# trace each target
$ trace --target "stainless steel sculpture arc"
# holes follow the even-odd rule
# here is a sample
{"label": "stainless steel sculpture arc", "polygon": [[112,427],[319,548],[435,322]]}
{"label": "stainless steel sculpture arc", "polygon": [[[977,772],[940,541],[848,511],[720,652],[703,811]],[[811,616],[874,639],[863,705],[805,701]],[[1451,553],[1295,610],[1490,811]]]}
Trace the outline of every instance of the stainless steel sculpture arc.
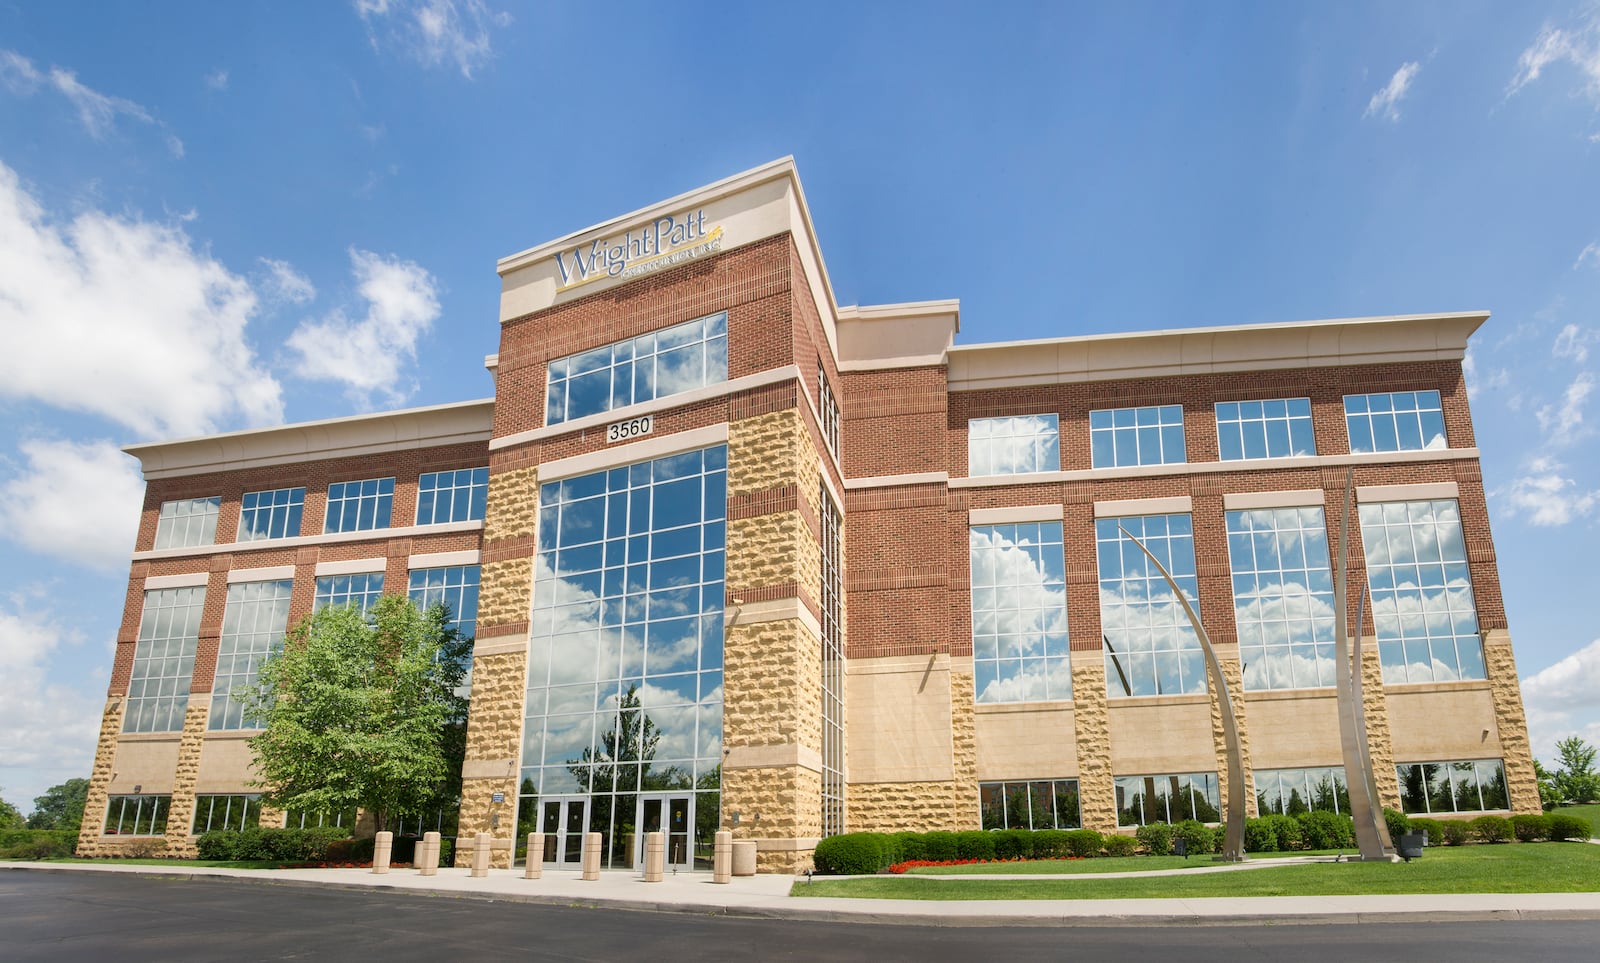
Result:
{"label": "stainless steel sculpture arc", "polygon": [[1176,596],[1196,633],[1206,661],[1209,677],[1219,703],[1229,774],[1228,797],[1225,810],[1225,832],[1222,856],[1225,861],[1244,862],[1245,788],[1242,752],[1231,694],[1214,649],[1196,613],[1183,592],[1162,564],[1141,541],[1119,526],[1119,531],[1139,548],[1162,575]]}
{"label": "stainless steel sculpture arc", "polygon": [[[1352,663],[1352,701],[1357,724],[1356,728],[1362,773],[1366,781],[1368,798],[1376,810],[1379,797],[1368,738],[1363,687],[1364,683],[1362,670],[1363,648],[1362,638],[1365,606],[1369,593],[1368,581],[1363,578],[1354,626],[1351,657]],[[1387,851],[1393,851],[1394,847],[1385,819],[1377,819],[1377,827],[1381,843]]]}
{"label": "stainless steel sculpture arc", "polygon": [[1334,626],[1336,645],[1336,689],[1343,761],[1357,846],[1362,860],[1385,860],[1392,854],[1392,847],[1386,845],[1387,833],[1377,809],[1377,800],[1372,791],[1375,781],[1371,775],[1370,759],[1363,759],[1364,713],[1356,697],[1356,686],[1347,616],[1347,576],[1349,523],[1354,492],[1352,468],[1347,473],[1340,523],[1337,560],[1334,575]]}

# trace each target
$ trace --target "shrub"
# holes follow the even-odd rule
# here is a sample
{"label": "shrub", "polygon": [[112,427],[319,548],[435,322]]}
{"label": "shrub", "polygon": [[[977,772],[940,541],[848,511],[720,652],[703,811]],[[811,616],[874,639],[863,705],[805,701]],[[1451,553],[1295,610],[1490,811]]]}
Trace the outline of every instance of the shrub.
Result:
{"label": "shrub", "polygon": [[1444,843],[1449,846],[1458,846],[1463,845],[1468,841],[1470,834],[1470,827],[1466,822],[1455,820],[1439,820]]}
{"label": "shrub", "polygon": [[1590,838],[1591,828],[1587,820],[1564,813],[1554,812],[1549,814],[1549,839],[1557,841],[1569,839],[1586,840]]}
{"label": "shrub", "polygon": [[1135,835],[1137,840],[1150,855],[1160,856],[1169,855],[1172,850],[1173,828],[1169,823],[1149,823],[1137,829]]}
{"label": "shrub", "polygon": [[880,834],[860,832],[831,836],[818,842],[814,855],[814,862],[817,872],[828,875],[867,875],[876,873],[887,865],[889,855],[885,837]]}
{"label": "shrub", "polygon": [[[1025,836],[1030,835],[1026,831],[1012,829],[991,831],[994,853],[996,859],[1015,859],[1021,857],[1025,848],[1023,840]],[[1033,847],[1030,843],[1026,848],[1030,853]]]}
{"label": "shrub", "polygon": [[1348,848],[1353,840],[1353,822],[1349,816],[1322,811],[1300,813],[1294,818],[1299,822],[1305,848],[1315,850]]}
{"label": "shrub", "polygon": [[1068,852],[1072,857],[1087,858],[1098,856],[1105,843],[1105,837],[1096,831],[1085,829],[1066,831],[1063,838]]}
{"label": "shrub", "polygon": [[355,863],[370,862],[373,857],[375,841],[371,836],[360,839],[338,838],[329,843],[322,858],[328,862],[343,863]]}
{"label": "shrub", "polygon": [[911,832],[892,833],[891,842],[895,852],[892,858],[896,862],[928,859],[923,834]]}
{"label": "shrub", "polygon": [[1216,851],[1224,831],[1220,829],[1214,829],[1199,821],[1190,819],[1173,825],[1173,838],[1186,840],[1188,853],[1192,855],[1201,855]]}
{"label": "shrub", "polygon": [[122,855],[130,858],[145,859],[166,856],[166,840],[162,837],[142,837],[134,840],[122,848]]}
{"label": "shrub", "polygon": [[1134,855],[1140,842],[1136,837],[1117,834],[1107,834],[1104,838],[1104,849],[1107,856],[1116,857]]}
{"label": "shrub", "polygon": [[1519,842],[1532,842],[1547,839],[1549,831],[1549,818],[1542,814],[1519,814],[1511,817],[1510,821],[1513,834]]}
{"label": "shrub", "polygon": [[440,844],[440,866],[454,866],[454,860],[455,838],[442,838]]}
{"label": "shrub", "polygon": [[1398,847],[1400,837],[1410,831],[1410,821],[1408,816],[1403,812],[1387,808],[1383,808],[1383,814],[1391,842]]}
{"label": "shrub", "polygon": [[1070,855],[1078,855],[1071,847],[1071,837],[1075,831],[1055,830],[1041,830],[1033,833],[1033,858],[1064,858]]}
{"label": "shrub", "polygon": [[927,860],[940,862],[954,860],[958,858],[957,834],[947,831],[934,831],[923,834],[923,841]]}
{"label": "shrub", "polygon": [[1246,853],[1269,853],[1278,851],[1277,835],[1270,817],[1246,819],[1244,839]]}
{"label": "shrub", "polygon": [[[1412,833],[1426,833],[1428,837],[1428,845],[1433,846],[1445,845],[1445,831],[1441,821],[1423,817],[1410,817],[1409,822],[1409,828]],[[1398,846],[1398,840],[1394,841]]]}
{"label": "shrub", "polygon": [[21,830],[7,834],[7,839],[0,843],[0,860],[29,861],[72,856],[76,834],[68,831],[36,830]]}
{"label": "shrub", "polygon": [[1512,824],[1508,818],[1496,815],[1483,815],[1472,820],[1469,824],[1472,832],[1481,842],[1488,843],[1506,842],[1512,838]]}
{"label": "shrub", "polygon": [[994,834],[979,830],[956,832],[957,859],[992,860],[996,855]]}

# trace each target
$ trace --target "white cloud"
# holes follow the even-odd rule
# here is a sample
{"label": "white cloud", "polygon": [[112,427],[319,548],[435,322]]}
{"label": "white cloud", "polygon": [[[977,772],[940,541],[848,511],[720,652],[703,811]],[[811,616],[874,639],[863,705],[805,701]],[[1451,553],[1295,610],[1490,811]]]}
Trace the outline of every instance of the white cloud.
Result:
{"label": "white cloud", "polygon": [[300,304],[305,303],[315,298],[317,292],[311,281],[286,261],[261,257],[260,262],[268,269],[268,275],[263,284],[264,291],[269,296],[279,301]]}
{"label": "white cloud", "polygon": [[[1600,268],[1600,242],[1590,242],[1582,250],[1574,262],[1573,269],[1578,269],[1588,262],[1592,268]],[[1589,138],[1594,142],[1600,142],[1600,133]]]}
{"label": "white cloud", "polygon": [[0,355],[0,395],[101,415],[147,436],[194,435],[213,431],[226,421],[257,425],[282,421],[280,384],[258,365],[244,332],[259,303],[249,283],[200,250],[180,227],[86,211],[65,224],[55,224],[10,169],[0,162],[0,330],[15,332]]}
{"label": "white cloud", "polygon": [[[1510,372],[1505,366],[1485,373],[1479,370],[1473,349],[1469,347],[1463,358],[1463,371],[1469,396],[1473,400],[1477,400],[1482,389],[1501,389],[1510,385]],[[1507,401],[1515,410],[1517,406],[1515,398]]]}
{"label": "white cloud", "polygon": [[7,538],[40,553],[108,572],[123,570],[134,544],[145,487],[136,462],[109,441],[82,442],[30,439],[19,446],[27,463],[24,470],[0,485],[0,524]]}
{"label": "white cloud", "polygon": [[1555,357],[1571,360],[1579,364],[1586,362],[1588,357],[1588,345],[1597,340],[1595,331],[1582,329],[1578,325],[1569,323],[1563,327],[1557,335],[1552,347],[1552,352]]}
{"label": "white cloud", "polygon": [[1565,29],[1545,24],[1536,38],[1519,56],[1517,72],[1508,87],[1507,96],[1514,94],[1541,77],[1547,67],[1566,62],[1579,72],[1582,94],[1600,104],[1600,16],[1592,12],[1579,24]]}
{"label": "white cloud", "polygon": [[1600,505],[1600,489],[1584,491],[1574,479],[1563,474],[1565,466],[1548,457],[1535,458],[1525,473],[1514,479],[1510,485],[1496,494],[1504,498],[1513,511],[1526,517],[1529,523],[1538,526],[1561,526],[1577,518],[1590,516]]}
{"label": "white cloud", "polygon": [[1535,756],[1549,763],[1555,756],[1554,745],[1557,740],[1576,733],[1592,743],[1600,739],[1600,700],[1600,639],[1596,639],[1550,666],[1521,680],[1521,684]]}
{"label": "white cloud", "polygon": [[491,11],[482,0],[354,0],[355,9],[367,25],[371,42],[376,50],[380,45],[377,29],[384,30],[384,41],[426,66],[453,65],[467,78],[492,57],[491,28],[508,26],[511,21],[509,13]]}
{"label": "white cloud", "polygon": [[41,72],[29,59],[13,51],[0,49],[0,77],[12,92],[26,97],[42,87],[52,88],[66,98],[76,110],[80,123],[94,139],[104,139],[114,128],[119,117],[126,117],[160,128],[169,150],[179,159],[185,154],[182,142],[140,104],[124,98],[104,94],[81,83],[73,71],[57,66]]}
{"label": "white cloud", "polygon": [[1386,86],[1373,94],[1363,117],[1377,117],[1396,123],[1400,118],[1398,104],[1406,95],[1413,80],[1420,69],[1419,62],[1407,62],[1397,69]]}
{"label": "white cloud", "polygon": [[6,680],[7,694],[0,702],[0,780],[7,788],[8,797],[26,811],[24,803],[67,778],[87,776],[91,767],[100,716],[100,705],[79,690],[48,681],[48,665],[64,644],[81,645],[82,639],[39,610],[43,592],[35,592],[28,596],[14,595],[0,604],[0,677]]}
{"label": "white cloud", "polygon": [[220,92],[228,90],[229,82],[229,71],[225,69],[219,69],[206,76],[205,81],[206,86],[211,90]]}
{"label": "white cloud", "polygon": [[286,344],[298,354],[298,373],[306,379],[342,382],[359,403],[365,403],[373,392],[379,392],[396,404],[411,392],[399,385],[403,364],[415,359],[417,338],[428,330],[440,312],[435,281],[428,272],[415,263],[352,248],[350,255],[359,293],[367,303],[366,316],[354,320],[338,309],[318,320],[301,322]]}
{"label": "white cloud", "polygon": [[1536,412],[1536,418],[1550,445],[1565,446],[1589,433],[1583,425],[1584,415],[1583,409],[1594,388],[1594,377],[1586,371],[1579,373],[1563,392],[1560,403],[1541,406]]}

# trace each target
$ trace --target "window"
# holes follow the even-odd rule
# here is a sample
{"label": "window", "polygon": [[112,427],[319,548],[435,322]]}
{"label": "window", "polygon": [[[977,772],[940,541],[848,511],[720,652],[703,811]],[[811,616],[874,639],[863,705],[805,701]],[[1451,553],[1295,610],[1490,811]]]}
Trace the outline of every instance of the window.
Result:
{"label": "window", "polygon": [[220,496],[174,500],[161,503],[154,548],[161,549],[202,546],[214,544],[215,530],[220,507]]}
{"label": "window", "polygon": [[1254,770],[1254,777],[1259,815],[1275,814],[1292,815],[1309,811],[1323,811],[1348,814],[1350,810],[1349,795],[1342,766],[1310,769]]}
{"label": "window", "polygon": [[720,313],[550,362],[548,370],[546,425],[551,425],[728,380],[727,313]]}
{"label": "window", "polygon": [[818,372],[819,398],[819,414],[822,432],[829,451],[837,457],[839,453],[840,414],[837,400],[824,370],[819,361]]}
{"label": "window", "polygon": [[1071,680],[1064,573],[1063,532],[1060,521],[971,527],[969,534],[972,602],[975,701],[985,703],[1071,699]]}
{"label": "window", "polygon": [[1182,407],[1178,405],[1097,410],[1090,412],[1090,433],[1092,468],[1103,468],[1184,463],[1186,459]]}
{"label": "window", "polygon": [[324,533],[363,531],[386,528],[390,525],[394,484],[394,478],[387,478],[335,483],[330,485],[325,518]]}
{"label": "window", "polygon": [[409,580],[409,598],[424,610],[442,602],[448,608],[452,624],[465,637],[474,637],[480,578],[480,567],[476,565],[411,570]]}
{"label": "window", "polygon": [[971,419],[968,424],[968,476],[1019,474],[1060,470],[1059,416],[1055,414],[1038,414],[991,418]]}
{"label": "window", "polygon": [[1312,455],[1316,453],[1309,398],[1295,398],[1259,401],[1227,402],[1215,404],[1220,460],[1240,460]]}
{"label": "window", "polygon": [[1074,779],[980,783],[981,826],[985,830],[1012,829],[1034,830],[1071,829],[1081,827],[1078,782]]}
{"label": "window", "polygon": [[723,723],[723,665],[727,507],[727,447],[716,446],[542,484],[529,648],[519,817],[530,830],[535,796],[581,793],[591,796],[589,828],[612,842],[602,861],[608,865],[632,865],[623,842],[637,792],[692,788],[697,859],[710,857],[710,839],[718,824]]}
{"label": "window", "polygon": [[156,836],[165,834],[168,813],[171,799],[170,795],[111,795],[109,799],[103,835],[116,835]]}
{"label": "window", "polygon": [[1159,822],[1173,823],[1192,818],[1204,822],[1218,822],[1220,818],[1218,778],[1211,773],[1173,775],[1118,777],[1114,780],[1119,826],[1136,826]]}
{"label": "window", "polygon": [[821,557],[822,725],[822,836],[845,832],[845,765],[844,702],[845,695],[843,634],[842,517],[825,484],[819,482],[819,499],[822,535]]}
{"label": "window", "polygon": [[488,472],[487,467],[421,474],[419,479],[416,524],[421,525],[468,521],[481,521],[485,518]]}
{"label": "window", "polygon": [[384,573],[366,573],[361,574],[321,577],[317,578],[314,601],[314,607],[318,609],[328,605],[336,606],[347,605],[356,607],[364,616],[382,595]]}
{"label": "window", "polygon": [[1404,813],[1410,814],[1432,814],[1458,812],[1475,812],[1510,809],[1501,760],[1476,760],[1401,764],[1396,767]]}
{"label": "window", "polygon": [[1415,451],[1447,448],[1439,391],[1419,391],[1352,395],[1344,398],[1351,453]]}
{"label": "window", "polygon": [[247,493],[242,497],[238,542],[299,536],[301,529],[301,518],[306,489],[300,487],[270,491]]}
{"label": "window", "polygon": [[123,731],[128,733],[181,731],[187,704],[205,589],[200,586],[145,591],[142,616],[127,695]]}
{"label": "window", "polygon": [[1322,507],[1305,507],[1226,512],[1226,519],[1236,623],[1245,690],[1257,690],[1321,687],[1335,685],[1333,582]]}
{"label": "window", "polygon": [[353,809],[331,813],[315,813],[299,810],[288,810],[286,821],[286,828],[296,829],[315,828],[324,826],[337,827],[356,827],[357,810]]}
{"label": "window", "polygon": [[1385,684],[1486,679],[1484,659],[1458,505],[1453,499],[1415,502],[1369,503],[1358,506],[1365,551],[1371,605]]}
{"label": "window", "polygon": [[1198,612],[1198,591],[1191,518],[1185,514],[1096,519],[1100,606],[1108,692],[1111,698],[1207,692],[1202,652],[1190,621],[1165,580],[1135,544],[1122,536],[1119,526],[1138,538],[1165,566]]}
{"label": "window", "polygon": [[213,730],[229,730],[258,727],[256,721],[244,718],[243,688],[256,684],[260,667],[270,653],[280,646],[287,628],[292,580],[280,580],[229,584],[217,661],[209,726]]}
{"label": "window", "polygon": [[261,810],[260,795],[203,795],[197,795],[195,813],[190,835],[200,835],[213,830],[241,830],[259,825]]}

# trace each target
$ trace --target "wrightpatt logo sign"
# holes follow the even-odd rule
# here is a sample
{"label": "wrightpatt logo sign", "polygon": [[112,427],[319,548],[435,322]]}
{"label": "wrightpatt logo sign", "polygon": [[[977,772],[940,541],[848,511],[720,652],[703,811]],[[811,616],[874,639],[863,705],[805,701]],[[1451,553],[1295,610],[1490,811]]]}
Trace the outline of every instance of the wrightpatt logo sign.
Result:
{"label": "wrightpatt logo sign", "polygon": [[663,269],[720,249],[724,230],[719,225],[707,232],[704,209],[688,213],[662,217],[646,226],[617,237],[597,240],[554,255],[561,277],[560,288],[566,288],[608,278],[634,278]]}

